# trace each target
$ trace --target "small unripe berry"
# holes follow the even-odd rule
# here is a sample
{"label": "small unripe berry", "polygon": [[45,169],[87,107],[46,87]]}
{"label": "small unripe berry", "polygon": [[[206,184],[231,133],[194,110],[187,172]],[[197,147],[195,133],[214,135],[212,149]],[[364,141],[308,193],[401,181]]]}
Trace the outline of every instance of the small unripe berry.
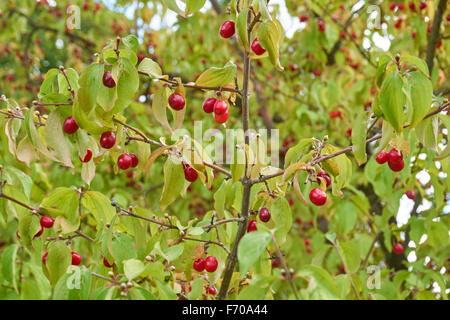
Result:
{"label": "small unripe berry", "polygon": [[63,131],[68,134],[72,134],[76,132],[79,128],[79,127],[76,122],[72,116],[69,117],[65,119],[63,126]]}
{"label": "small unripe berry", "polygon": [[318,188],[315,188],[310,191],[309,197],[312,203],[316,205],[316,206],[320,206],[324,205],[327,199],[327,195],[326,194],[322,189]]}

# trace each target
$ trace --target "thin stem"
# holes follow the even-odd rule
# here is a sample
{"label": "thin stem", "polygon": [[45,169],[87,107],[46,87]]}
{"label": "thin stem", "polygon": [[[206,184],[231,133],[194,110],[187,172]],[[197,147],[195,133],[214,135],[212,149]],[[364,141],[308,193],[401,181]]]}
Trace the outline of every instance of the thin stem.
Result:
{"label": "thin stem", "polygon": [[299,298],[296,287],[295,286],[294,280],[292,277],[292,275],[286,263],[282,253],[275,238],[273,234],[272,235],[272,241],[274,245],[277,252],[277,254],[285,271],[288,281],[290,284],[293,292],[297,300],[299,300]]}
{"label": "thin stem", "polygon": [[359,295],[353,280],[351,275],[348,271],[348,270],[347,266],[346,266],[342,255],[337,245],[333,242],[332,244],[333,246],[336,250],[337,251],[341,261],[344,266],[346,274],[348,275],[351,283],[351,285],[355,294],[356,297],[359,301]]}

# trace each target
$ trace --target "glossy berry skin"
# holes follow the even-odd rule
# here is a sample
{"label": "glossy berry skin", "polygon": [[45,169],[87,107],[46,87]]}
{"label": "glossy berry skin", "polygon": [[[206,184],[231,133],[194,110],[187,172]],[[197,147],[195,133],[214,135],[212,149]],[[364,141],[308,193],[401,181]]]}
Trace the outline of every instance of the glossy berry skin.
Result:
{"label": "glossy berry skin", "polygon": [[111,71],[105,71],[102,79],[103,81],[104,86],[108,87],[109,88],[114,88],[116,85],[114,78],[113,79]]}
{"label": "glossy berry skin", "polygon": [[68,134],[72,134],[76,132],[79,128],[79,127],[76,122],[72,116],[69,117],[65,119],[63,126],[63,131]]}
{"label": "glossy berry skin", "polygon": [[388,162],[391,163],[396,163],[401,161],[402,159],[403,161],[403,155],[400,153],[399,153],[397,149],[393,148],[388,154]]}
{"label": "glossy berry skin", "polygon": [[320,206],[324,205],[327,199],[327,196],[325,192],[319,188],[315,188],[310,191],[309,197],[312,203],[316,205],[316,206]]}
{"label": "glossy berry skin", "polygon": [[208,256],[205,260],[205,270],[208,272],[215,272],[217,268],[218,264],[216,257],[212,256]]}
{"label": "glossy berry skin", "polygon": [[252,51],[257,55],[261,55],[265,53],[266,51],[265,49],[261,47],[257,38],[255,38],[252,43],[251,46]]}
{"label": "glossy berry skin", "polygon": [[184,171],[185,179],[190,182],[194,182],[197,180],[198,176],[198,174],[196,170],[190,166],[189,165],[185,165]]}
{"label": "glossy berry skin", "polygon": [[247,227],[247,232],[250,232],[257,231],[257,221],[255,220],[250,220]]}
{"label": "glossy berry skin", "polygon": [[341,112],[338,110],[334,110],[329,113],[329,118],[332,119],[336,118],[341,117]]}
{"label": "glossy berry skin", "polygon": [[72,265],[80,265],[82,260],[81,256],[77,253],[75,252],[71,252],[72,258]]}
{"label": "glossy berry skin", "polygon": [[79,156],[79,160],[84,163],[85,163],[89,162],[92,158],[93,154],[92,150],[88,148],[86,151],[86,154],[83,159],[82,159],[80,155]]}
{"label": "glossy berry skin", "polygon": [[410,9],[410,10],[415,11],[415,3],[411,1],[411,3],[410,1],[408,5]]}
{"label": "glossy berry skin", "polygon": [[118,167],[123,170],[127,170],[131,166],[132,162],[132,159],[130,155],[128,154],[121,154],[118,158],[117,163]]}
{"label": "glossy berry skin", "polygon": [[206,262],[205,259],[201,258],[198,259],[193,262],[193,267],[197,272],[201,272],[205,270],[205,266]]}
{"label": "glossy berry skin", "polygon": [[235,24],[233,21],[229,20],[226,20],[221,26],[219,31],[220,35],[224,38],[229,38],[233,36],[235,32]]}
{"label": "glossy berry skin", "polygon": [[391,170],[395,172],[397,172],[401,171],[404,167],[404,162],[405,161],[401,160],[398,162],[388,162],[388,165]]}
{"label": "glossy berry skin", "polygon": [[420,10],[422,10],[426,8],[427,6],[426,2],[424,1],[422,1],[419,6]]}
{"label": "glossy berry skin", "polygon": [[112,268],[114,264],[110,264],[106,258],[107,257],[103,257],[103,265],[108,268]]}
{"label": "glossy berry skin", "polygon": [[44,230],[43,226],[41,226],[40,230],[35,234],[34,238],[41,236]]}
{"label": "glossy berry skin", "polygon": [[393,252],[398,255],[402,254],[404,251],[404,249],[401,243],[395,243],[393,246]]}
{"label": "glossy berry skin", "polygon": [[217,101],[217,99],[213,98],[209,98],[205,100],[202,106],[204,111],[204,112],[208,113],[212,113],[214,111],[214,107]]}
{"label": "glossy berry skin", "polygon": [[318,23],[318,27],[320,32],[324,32],[325,30],[325,24],[323,20],[318,20],[317,25]]}
{"label": "glossy berry skin", "polygon": [[46,261],[48,257],[48,252],[46,252],[42,257],[42,263],[45,264],[46,264]]}
{"label": "glossy berry skin", "polygon": [[308,15],[304,14],[302,16],[301,14],[299,18],[300,22],[304,22],[308,21],[309,17]]}
{"label": "glossy berry skin", "polygon": [[416,197],[416,193],[412,190],[407,190],[406,193],[406,195],[409,199],[414,200]]}
{"label": "glossy berry skin", "polygon": [[405,5],[403,3],[399,3],[398,5],[398,9],[401,11],[405,9]]}
{"label": "glossy berry skin", "polygon": [[100,144],[103,148],[107,149],[111,149],[115,144],[116,140],[115,134],[112,132],[104,132],[101,136],[100,140]]}
{"label": "glossy berry skin", "polygon": [[216,122],[216,123],[220,124],[225,123],[228,119],[229,115],[229,111],[227,110],[226,112],[220,115],[216,114],[214,114],[214,118]]}
{"label": "glossy berry skin", "polygon": [[211,287],[208,287],[208,293],[212,295],[216,295],[216,291],[215,288]]}
{"label": "glossy berry skin", "polygon": [[377,163],[382,164],[386,163],[388,160],[388,152],[387,152],[384,150],[382,150],[375,159]]}
{"label": "glossy berry skin", "polygon": [[129,157],[130,156],[132,160],[131,166],[132,168],[136,168],[138,166],[139,162],[139,161],[136,155],[132,153],[128,153]]}
{"label": "glossy berry skin", "polygon": [[267,222],[270,220],[271,216],[270,211],[265,207],[261,207],[259,211],[259,217],[261,221],[266,223]]}
{"label": "glossy berry skin", "polygon": [[174,93],[170,95],[168,100],[171,108],[177,111],[182,110],[185,106],[185,101],[184,97],[180,94],[176,93]]}
{"label": "glossy berry skin", "polygon": [[53,226],[54,222],[54,221],[51,217],[47,216],[42,216],[40,220],[40,225],[45,228],[51,228]]}
{"label": "glossy berry skin", "polygon": [[396,6],[396,4],[395,3],[391,3],[389,7],[390,10],[393,11],[395,10]]}
{"label": "glossy berry skin", "polygon": [[214,106],[214,111],[215,115],[221,115],[227,112],[228,112],[228,105],[226,101],[221,100],[217,100]]}
{"label": "glossy berry skin", "polygon": [[331,184],[331,179],[328,173],[324,171],[322,171],[317,174],[317,177],[319,177],[323,179],[325,179],[326,183],[326,187],[329,187]]}

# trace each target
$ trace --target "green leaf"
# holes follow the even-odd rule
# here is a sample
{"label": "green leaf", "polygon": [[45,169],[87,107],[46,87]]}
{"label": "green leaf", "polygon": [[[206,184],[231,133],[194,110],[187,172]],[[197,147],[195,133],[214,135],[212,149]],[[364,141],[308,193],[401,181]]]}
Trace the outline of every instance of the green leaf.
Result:
{"label": "green leaf", "polygon": [[137,254],[136,250],[134,248],[135,243],[134,238],[127,234],[123,233],[117,233],[113,234],[111,244],[112,253],[115,264],[119,264],[124,261],[136,258]]}
{"label": "green leaf", "polygon": [[71,264],[72,258],[71,254],[71,250],[67,247],[63,241],[55,241],[50,243],[48,247],[48,256],[46,261],[46,265],[44,265],[48,272],[48,277],[53,288],[60,278],[66,273],[68,268]]}
{"label": "green leaf", "polygon": [[387,76],[383,83],[380,94],[379,98],[380,106],[383,112],[384,118],[391,123],[394,128],[397,132],[401,132],[405,119],[403,111],[405,102],[406,101],[405,96],[402,90],[403,84],[402,78],[397,72],[393,72]]}
{"label": "green leaf", "polygon": [[392,61],[391,57],[389,55],[385,54],[381,55],[378,62],[378,66],[376,72],[376,82],[379,87],[381,87],[385,74],[387,65]]}
{"label": "green leaf", "polygon": [[186,0],[186,7],[185,14],[186,16],[199,10],[203,7],[206,1],[207,0]]}
{"label": "green leaf", "polygon": [[343,261],[347,271],[351,273],[356,273],[359,269],[359,267],[361,263],[360,251],[358,243],[354,241],[347,241],[345,242],[338,242],[338,247],[340,252],[342,256]]}
{"label": "green leaf", "polygon": [[184,12],[178,6],[176,2],[176,0],[163,0],[163,3],[171,10],[183,16],[184,16]]}
{"label": "green leaf", "polygon": [[175,260],[179,257],[180,257],[183,252],[184,246],[180,244],[179,245],[175,245],[171,246],[164,251],[165,255],[167,258],[167,260],[171,262]]}
{"label": "green leaf", "polygon": [[161,77],[162,76],[162,72],[161,68],[158,63],[157,63],[151,59],[147,58],[144,58],[140,63],[138,67],[138,71],[146,74],[151,78],[157,79]]}
{"label": "green leaf", "polygon": [[138,276],[144,271],[145,267],[144,263],[142,261],[135,259],[128,259],[130,260],[123,261],[124,265],[124,273],[128,280],[132,280]]}
{"label": "green leaf", "polygon": [[283,31],[284,30],[279,30],[279,26],[273,21],[269,21],[261,23],[257,31],[257,37],[260,44],[268,53],[271,61],[274,66],[281,71],[285,70],[281,65],[279,59],[279,40]]}
{"label": "green leaf", "polygon": [[137,52],[139,48],[139,43],[137,37],[134,35],[131,34],[121,39],[124,45],[135,53],[137,53]]}
{"label": "green leaf", "polygon": [[201,277],[199,277],[193,281],[191,287],[192,288],[190,292],[189,292],[187,296],[189,300],[195,300],[201,297],[203,290],[203,285],[204,279]]}
{"label": "green leaf", "polygon": [[276,226],[275,230],[274,235],[278,244],[281,245],[286,241],[286,237],[290,230],[292,225],[292,215],[289,203],[284,197],[280,197],[271,203],[270,208],[271,216]]}
{"label": "green leaf", "polygon": [[173,131],[169,123],[167,118],[168,96],[168,89],[164,87],[163,87],[155,93],[152,105],[152,109],[153,115],[158,122],[166,129],[170,132],[172,132]]}
{"label": "green leaf", "polygon": [[71,158],[72,154],[70,146],[63,132],[62,126],[63,120],[60,115],[60,112],[57,108],[50,113],[46,122],[45,131],[45,137],[49,148],[51,148],[55,157],[59,160],[59,162],[65,166],[69,167],[74,168]]}
{"label": "green leaf", "polygon": [[111,200],[107,198],[104,194],[94,191],[88,191],[83,195],[82,200],[82,204],[94,217],[98,223],[105,224],[111,221],[111,220],[115,215],[115,209],[111,205]]}
{"label": "green leaf", "polygon": [[310,280],[309,285],[309,289],[314,294],[312,298],[314,299],[318,299],[339,300],[339,291],[333,279],[327,271],[317,266],[309,265],[300,270],[300,275],[312,278],[314,281]]}
{"label": "green leaf", "polygon": [[410,121],[410,127],[414,127],[423,120],[423,119],[430,111],[432,100],[433,87],[431,81],[422,73],[417,71],[415,72],[409,72],[407,80],[407,84],[410,90],[410,100],[408,106],[412,109]]}
{"label": "green leaf", "polygon": [[80,77],[79,82],[80,88],[78,92],[78,100],[79,106],[85,113],[89,113],[95,106],[97,95],[102,84],[102,79],[104,71],[104,65],[99,63],[93,63],[84,70]]}
{"label": "green leaf", "polygon": [[312,144],[314,140],[310,138],[300,139],[299,143],[289,149],[286,154],[285,159],[285,163],[284,167],[286,168],[290,165],[299,161],[306,161],[301,157],[304,157],[310,151],[311,147]]}
{"label": "green leaf", "polygon": [[[450,157],[450,144],[447,143],[445,149],[437,156],[432,160],[436,161],[441,160],[447,158],[449,155]],[[439,115],[439,117],[442,121],[446,127],[449,132],[450,129],[450,117],[449,117],[445,115]]]}
{"label": "green leaf", "polygon": [[172,156],[169,156],[164,165],[164,185],[162,194],[159,202],[162,211],[164,211],[167,207],[169,205],[179,197],[181,193],[184,188],[184,183],[179,183],[185,180],[184,175],[184,171],[180,161],[176,158]]}
{"label": "green leaf", "polygon": [[352,127],[352,150],[357,161],[359,166],[367,161],[366,145],[367,127],[367,116],[365,112],[360,112],[357,117]]}
{"label": "green leaf", "polygon": [[422,144],[423,144],[425,148],[430,149],[438,153],[437,137],[439,128],[438,117],[429,117],[418,124],[415,129],[417,137]]}
{"label": "green leaf", "polygon": [[429,74],[428,66],[427,65],[425,61],[415,56],[402,56],[401,59],[402,61],[407,62],[415,66],[420,70],[422,74],[428,76]]}
{"label": "green leaf", "polygon": [[177,296],[174,292],[172,288],[171,288],[165,283],[158,279],[155,279],[157,286],[159,290],[158,291],[160,295],[160,300],[177,300]]}
{"label": "green leaf", "polygon": [[1,256],[1,269],[3,276],[4,280],[5,280],[12,285],[14,289],[18,292],[17,281],[17,265],[16,261],[17,253],[19,247],[17,244],[13,244],[5,248]]}
{"label": "green leaf", "polygon": [[247,52],[250,51],[249,41],[248,37],[247,20],[249,9],[250,8],[244,8],[239,14],[237,18],[237,21],[236,26],[239,37],[240,40],[244,47]]}
{"label": "green leaf", "polygon": [[351,231],[355,227],[357,219],[357,209],[353,203],[349,201],[342,201],[337,204],[336,211],[333,217],[333,221],[335,221],[336,228],[336,232],[340,234],[346,234]]}
{"label": "green leaf", "polygon": [[263,231],[254,231],[249,233],[245,234],[239,243],[238,250],[238,254],[239,268],[241,275],[244,275],[249,269],[259,258],[266,248],[271,238],[271,234],[267,232]]}
{"label": "green leaf", "polygon": [[197,80],[195,84],[198,86],[213,87],[218,87],[223,86],[227,84],[231,84],[234,82],[234,78],[236,74],[237,68],[235,64],[229,61],[223,68],[212,67],[208,69],[201,74]]}

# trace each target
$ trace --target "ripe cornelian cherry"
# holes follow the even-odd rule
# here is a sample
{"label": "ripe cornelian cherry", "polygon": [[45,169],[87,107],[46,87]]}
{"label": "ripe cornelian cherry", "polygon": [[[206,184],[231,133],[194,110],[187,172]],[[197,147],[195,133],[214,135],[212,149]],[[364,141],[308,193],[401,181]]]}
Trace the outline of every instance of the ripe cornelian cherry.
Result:
{"label": "ripe cornelian cherry", "polygon": [[205,100],[202,106],[204,111],[204,112],[208,113],[212,113],[214,110],[214,106],[217,101],[217,99],[211,97]]}
{"label": "ripe cornelian cherry", "polygon": [[100,144],[103,148],[107,149],[111,149],[115,144],[116,140],[115,134],[112,132],[104,132],[101,136],[100,140]]}
{"label": "ripe cornelian cherry", "polygon": [[414,200],[416,197],[416,193],[412,190],[407,190],[406,193],[406,195],[409,199]]}
{"label": "ripe cornelian cherry", "polygon": [[403,253],[404,251],[403,245],[400,243],[396,243],[393,245],[393,249],[394,253],[398,254],[399,255]]}
{"label": "ripe cornelian cherry", "polygon": [[326,187],[329,187],[331,184],[331,179],[328,173],[324,171],[322,171],[318,173],[317,176],[318,177],[325,179],[326,183]]}
{"label": "ripe cornelian cherry", "polygon": [[280,267],[281,263],[281,259],[278,257],[277,257],[273,259],[271,264],[272,268],[276,268]]}
{"label": "ripe cornelian cherry", "polygon": [[75,252],[71,252],[72,258],[72,265],[77,265],[81,264],[82,259],[80,255],[79,254]]}
{"label": "ripe cornelian cherry", "polygon": [[123,170],[127,170],[131,166],[132,162],[132,159],[130,155],[128,154],[121,154],[118,158],[117,163],[118,167]]}
{"label": "ripe cornelian cherry", "polygon": [[193,267],[197,272],[201,272],[205,270],[205,266],[206,262],[205,259],[201,258],[198,259],[193,262]]}
{"label": "ripe cornelian cherry", "polygon": [[216,289],[212,287],[208,287],[208,293],[214,295],[216,295]]}
{"label": "ripe cornelian cherry", "polygon": [[235,24],[233,21],[229,20],[227,20],[221,25],[219,33],[224,38],[229,38],[233,36],[235,32]]}
{"label": "ripe cornelian cherry", "polygon": [[270,220],[271,216],[270,211],[265,207],[261,207],[259,211],[259,217],[262,222],[268,222]]}
{"label": "ripe cornelian cherry", "polygon": [[44,230],[43,226],[41,224],[40,230],[35,234],[34,238],[41,236]]}
{"label": "ripe cornelian cherry", "polygon": [[112,72],[110,71],[105,71],[102,79],[103,81],[104,86],[108,87],[109,88],[114,88],[116,85],[115,81],[112,75]]}
{"label": "ripe cornelian cherry", "polygon": [[72,116],[69,116],[64,122],[63,127],[63,131],[68,134],[72,134],[76,132],[79,128],[75,120]]}
{"label": "ripe cornelian cherry", "polygon": [[310,240],[308,238],[304,238],[304,242],[305,246],[309,246],[310,244]]}
{"label": "ripe cornelian cherry", "polygon": [[175,110],[178,111],[183,109],[185,105],[185,101],[184,97],[180,94],[176,93],[174,93],[170,95],[168,100],[169,102],[170,107]]}
{"label": "ripe cornelian cherry", "polygon": [[228,103],[225,101],[221,100],[217,100],[214,106],[214,113],[217,115],[221,115],[228,111]]}
{"label": "ripe cornelian cherry", "polygon": [[42,216],[40,220],[40,225],[45,228],[51,228],[53,225],[54,224],[54,220],[49,216]]}
{"label": "ripe cornelian cherry", "polygon": [[388,161],[388,152],[387,152],[384,150],[382,150],[375,159],[377,163],[382,164],[383,164]]}
{"label": "ripe cornelian cherry", "polygon": [[42,260],[43,264],[46,264],[46,261],[48,257],[48,252],[47,252],[42,256]]}
{"label": "ripe cornelian cherry", "polygon": [[257,231],[257,221],[255,220],[250,220],[247,227],[247,232],[250,232]]}
{"label": "ripe cornelian cherry", "polygon": [[190,182],[193,182],[197,180],[198,176],[198,174],[196,170],[187,164],[185,165],[184,166],[184,171],[185,179]]}
{"label": "ripe cornelian cherry", "polygon": [[405,161],[401,160],[398,162],[389,162],[388,160],[388,165],[391,170],[395,172],[397,172],[401,171],[404,167],[404,162]]}
{"label": "ripe cornelian cherry", "polygon": [[110,264],[106,258],[107,257],[103,257],[103,262],[104,266],[108,268],[112,268],[114,264]]}
{"label": "ripe cornelian cherry", "polygon": [[299,18],[300,22],[304,22],[308,21],[309,17],[308,15],[304,14],[300,15]]}
{"label": "ripe cornelian cherry", "polygon": [[310,191],[309,197],[312,203],[316,205],[316,206],[320,206],[324,205],[327,199],[327,195],[326,194],[322,189],[318,188],[315,188]]}
{"label": "ripe cornelian cherry", "polygon": [[341,117],[341,112],[338,110],[334,110],[329,113],[329,118],[331,119],[339,117]]}
{"label": "ripe cornelian cherry", "polygon": [[133,153],[129,153],[127,154],[131,157],[132,161],[131,166],[132,168],[136,168],[139,163],[138,157],[134,154]]}
{"label": "ripe cornelian cherry", "polygon": [[325,30],[325,24],[323,20],[319,20],[317,21],[318,27],[320,32],[324,32]]}
{"label": "ripe cornelian cherry", "polygon": [[256,55],[261,55],[265,53],[266,51],[260,44],[257,38],[255,38],[252,43],[251,46],[251,48]]}
{"label": "ripe cornelian cherry", "polygon": [[422,10],[426,8],[427,7],[427,3],[424,1],[422,1],[419,6],[420,10]]}
{"label": "ripe cornelian cherry", "polygon": [[80,154],[79,156],[79,160],[84,163],[85,163],[89,162],[92,158],[93,154],[92,150],[88,148],[86,151],[86,153],[84,157],[85,158],[81,158]]}
{"label": "ripe cornelian cherry", "polygon": [[224,113],[219,115],[220,114],[214,114],[214,118],[216,122],[216,123],[220,124],[225,123],[228,119],[229,115],[229,111],[228,110]]}
{"label": "ripe cornelian cherry", "polygon": [[408,5],[410,9],[410,10],[414,11],[415,9],[415,3],[411,1],[411,3],[410,1]]}
{"label": "ripe cornelian cherry", "polygon": [[404,4],[403,3],[399,3],[398,5],[398,9],[400,10],[404,10],[405,8]]}
{"label": "ripe cornelian cherry", "polygon": [[389,7],[390,10],[393,11],[394,11],[397,6],[395,3],[391,3]]}
{"label": "ripe cornelian cherry", "polygon": [[397,149],[393,148],[388,154],[388,162],[392,163],[401,162],[399,161],[403,160],[403,154],[401,153],[399,153]]}
{"label": "ripe cornelian cherry", "polygon": [[216,257],[212,256],[208,256],[205,260],[205,270],[208,272],[215,272],[217,268],[218,264]]}

